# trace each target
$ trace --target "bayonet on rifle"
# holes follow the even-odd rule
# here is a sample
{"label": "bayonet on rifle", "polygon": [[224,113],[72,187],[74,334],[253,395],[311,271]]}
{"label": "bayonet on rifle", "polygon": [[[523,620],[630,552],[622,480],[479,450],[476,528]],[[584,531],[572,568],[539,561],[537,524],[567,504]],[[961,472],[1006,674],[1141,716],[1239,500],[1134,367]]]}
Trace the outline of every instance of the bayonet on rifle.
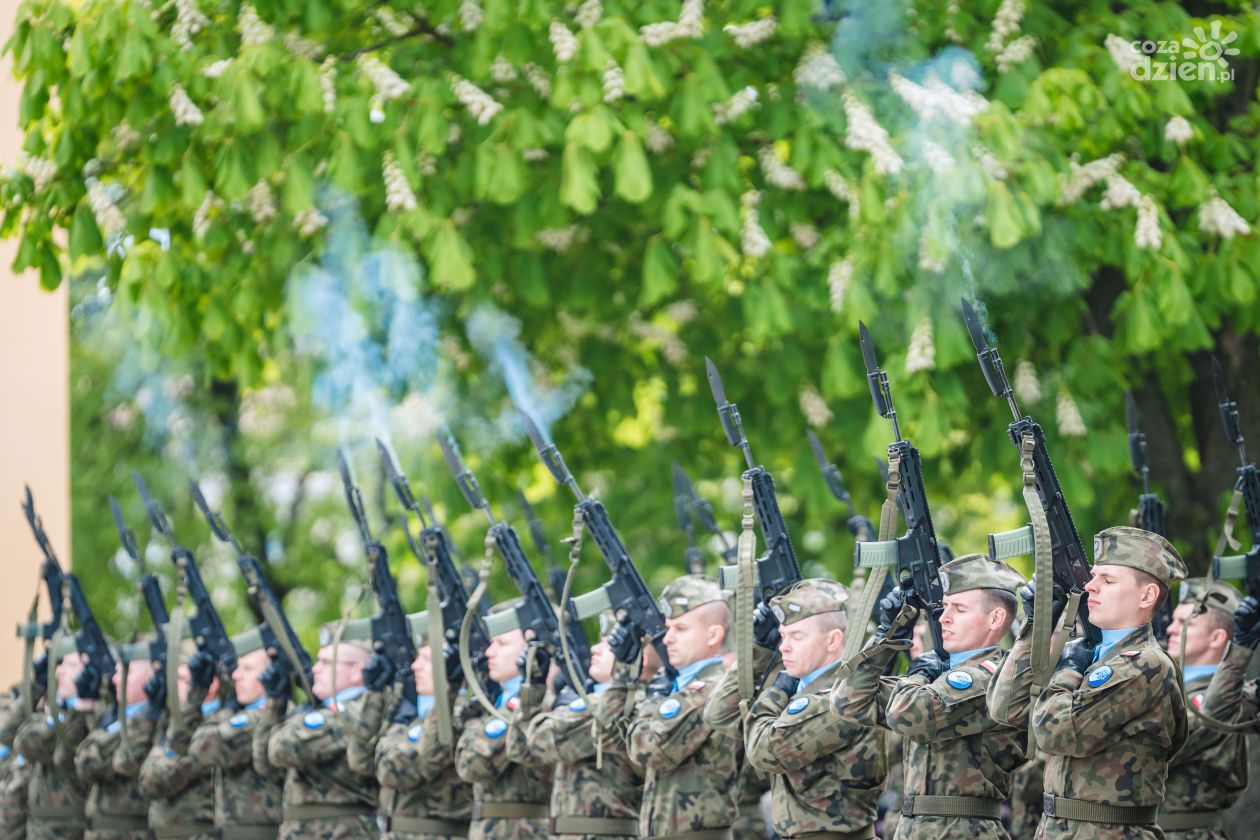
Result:
{"label": "bayonet on rifle", "polygon": [[1228,557],[1213,557],[1212,577],[1244,579],[1249,595],[1260,597],[1260,470],[1248,459],[1236,402],[1231,399],[1226,389],[1223,371],[1217,359],[1213,358],[1213,370],[1218,402],[1218,407],[1227,439],[1237,448],[1240,464],[1236,471],[1235,491],[1242,495],[1246,519],[1251,538],[1251,546],[1245,554]]}

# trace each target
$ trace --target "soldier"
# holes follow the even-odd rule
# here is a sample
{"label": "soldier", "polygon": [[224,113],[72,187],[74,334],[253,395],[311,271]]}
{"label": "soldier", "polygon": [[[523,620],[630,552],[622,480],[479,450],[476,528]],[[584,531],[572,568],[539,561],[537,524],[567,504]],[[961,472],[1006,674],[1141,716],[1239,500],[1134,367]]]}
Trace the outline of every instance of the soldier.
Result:
{"label": "soldier", "polygon": [[29,769],[24,758],[13,751],[13,741],[18,727],[24,719],[23,712],[24,703],[20,687],[15,686],[0,700],[0,840],[24,840],[26,832]]}
{"label": "soldier", "polygon": [[[671,663],[679,672],[672,684],[657,676],[648,684],[644,698],[634,706],[626,735],[629,759],[644,771],[645,781],[639,828],[642,837],[707,839],[725,833],[737,816],[741,792],[739,778],[743,756],[741,741],[713,728],[703,720],[704,706],[717,687],[724,669],[721,655],[730,626],[731,612],[716,581],[701,575],[685,575],[666,586],[659,601],[668,626],[664,642]],[[643,633],[631,623],[623,622],[611,634],[608,641],[619,664],[614,669],[613,704],[622,705],[636,682]]]}
{"label": "soldier", "polygon": [[[111,678],[121,709],[113,706],[99,719],[75,751],[75,766],[80,779],[89,786],[86,803],[87,840],[146,840],[148,833],[148,801],[138,788],[138,766],[123,762],[119,763],[131,772],[125,775],[116,770],[115,760],[125,745],[138,744],[147,752],[156,729],[157,717],[144,715],[148,707],[144,687],[154,673],[153,665],[147,657],[148,642],[140,641],[136,645],[124,647],[121,657],[139,656],[126,664],[126,683],[122,686],[123,668],[117,668]],[[98,700],[100,678],[89,666],[80,675],[78,690],[81,697]]]}
{"label": "soldier", "polygon": [[[470,838],[525,838],[545,836],[549,830],[549,804],[554,773],[550,765],[531,760],[512,761],[506,750],[507,719],[519,711],[527,644],[522,630],[514,629],[494,637],[487,650],[490,679],[502,687],[494,705],[505,714],[488,715],[476,701],[466,704],[467,719],[456,748],[456,770],[459,777],[473,785],[472,819],[469,832]],[[529,653],[536,657],[529,669],[532,676],[545,682],[549,665],[537,656],[539,649],[536,645]],[[500,608],[515,607],[512,603]]]}
{"label": "soldier", "polygon": [[[847,618],[843,610],[850,593],[841,583],[823,579],[806,579],[771,599],[767,607],[760,607],[753,621],[758,644],[768,649],[777,642],[784,666],[775,680],[764,687],[752,705],[745,726],[745,745],[749,764],[770,778],[772,828],[782,838],[825,837],[847,840],[873,838],[876,804],[887,771],[882,733],[871,727],[856,725],[832,715],[828,696],[843,649]],[[728,674],[723,689],[733,681]]]}
{"label": "soldier", "polygon": [[309,711],[300,706],[287,716],[290,676],[286,660],[273,660],[261,677],[268,699],[254,727],[253,742],[255,768],[261,772],[267,767],[286,771],[279,840],[323,840],[378,837],[374,813],[378,794],[375,778],[354,772],[347,763],[347,724],[343,718],[358,715],[363,703],[363,669],[372,651],[365,645],[353,640],[333,643],[335,626],[327,624],[321,631],[322,644],[314,666],[312,688],[322,707]]}
{"label": "soldier", "polygon": [[87,732],[87,716],[64,717],[64,711],[79,704],[74,683],[84,667],[84,657],[74,650],[72,638],[62,636],[59,649],[50,654],[51,659],[60,659],[54,671],[55,693],[45,692],[43,706],[22,723],[15,737],[15,749],[31,767],[28,788],[28,817],[26,835],[31,840],[77,840],[83,837],[86,790],[74,769],[74,750]]}
{"label": "soldier", "polygon": [[[1184,653],[1184,690],[1191,708],[1186,744],[1170,762],[1158,823],[1169,840],[1227,840],[1222,825],[1224,812],[1240,798],[1248,783],[1248,759],[1245,732],[1222,730],[1215,722],[1235,725],[1255,720],[1255,712],[1241,703],[1242,683],[1253,651],[1260,639],[1260,606],[1253,597],[1240,600],[1236,591],[1227,584],[1201,579],[1183,582],[1181,603],[1174,611],[1168,634],[1168,651],[1175,660]],[[1206,609],[1194,612],[1201,596]]]}
{"label": "soldier", "polygon": [[590,676],[597,684],[585,700],[570,691],[549,712],[545,708],[545,686],[534,684],[521,689],[520,717],[508,728],[507,756],[518,763],[530,760],[556,766],[551,796],[551,836],[568,840],[594,840],[611,837],[630,838],[638,837],[638,810],[642,795],[642,779],[626,755],[624,741],[605,737],[601,726],[592,725],[612,678],[614,659],[606,639],[591,648]]}
{"label": "soldier", "polygon": [[[1174,548],[1161,536],[1131,527],[1112,527],[1096,536],[1091,580],[1086,586],[1090,619],[1102,632],[1102,642],[1095,650],[1085,638],[1068,641],[1047,687],[1035,701],[1030,698],[1034,595],[1029,586],[1021,590],[1027,619],[1021,634],[988,690],[989,713],[1000,723],[1023,728],[1030,720],[1037,744],[1046,754],[1044,808],[1037,835],[1040,839],[1097,837],[1158,838],[1162,836],[1155,824],[1157,808],[1164,797],[1168,763],[1187,740],[1186,713],[1175,666],[1153,637],[1149,622],[1175,580],[1184,577],[1184,565]],[[1036,608],[1051,608],[1054,619],[1065,599],[1058,590]]]}

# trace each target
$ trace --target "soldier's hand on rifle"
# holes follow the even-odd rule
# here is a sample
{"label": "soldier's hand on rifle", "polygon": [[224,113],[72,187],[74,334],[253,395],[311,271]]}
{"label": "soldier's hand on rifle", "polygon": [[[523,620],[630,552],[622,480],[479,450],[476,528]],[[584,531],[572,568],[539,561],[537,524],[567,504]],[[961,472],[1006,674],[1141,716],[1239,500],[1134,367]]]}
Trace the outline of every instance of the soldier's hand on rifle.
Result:
{"label": "soldier's hand on rifle", "polygon": [[617,661],[627,664],[638,663],[642,650],[641,634],[636,626],[628,619],[622,619],[608,636],[608,644]]}
{"label": "soldier's hand on rifle", "polygon": [[781,670],[772,687],[782,690],[790,697],[796,693],[799,685],[799,678],[793,677],[785,670]]}
{"label": "soldier's hand on rifle", "polygon": [[188,664],[190,679],[190,685],[195,688],[208,689],[214,678],[217,664],[214,656],[205,650],[199,650],[190,657]]}
{"label": "soldier's hand on rifle", "polygon": [[1253,651],[1260,642],[1260,604],[1254,596],[1247,596],[1241,600],[1234,614],[1235,632],[1234,643]]}
{"label": "soldier's hand on rifle", "polygon": [[275,699],[288,698],[290,691],[290,669],[286,662],[280,659],[273,659],[271,663],[266,667],[259,677],[268,698]]}
{"label": "soldier's hand on rifle", "polygon": [[926,676],[930,684],[942,675],[948,668],[948,663],[942,660],[935,651],[928,651],[915,659],[911,662],[906,675],[908,677],[918,675]]}
{"label": "soldier's hand on rifle", "polygon": [[32,671],[33,681],[39,686],[41,691],[45,690],[47,685],[48,663],[48,656],[47,652],[43,652],[33,660],[32,667]]}
{"label": "soldier's hand on rifle", "polygon": [[779,621],[772,611],[768,603],[763,602],[754,609],[752,614],[753,630],[753,638],[756,645],[769,650],[777,650],[781,640]]}
{"label": "soldier's hand on rifle", "polygon": [[648,683],[644,691],[648,697],[657,698],[668,696],[674,690],[674,680],[671,679],[662,671],[652,678]]}
{"label": "soldier's hand on rifle", "polygon": [[[1025,615],[1025,627],[1031,628],[1033,620],[1036,599],[1035,582],[1031,580],[1018,591],[1023,604]],[[1054,584],[1052,591],[1052,611],[1051,624],[1056,626],[1067,602],[1067,594],[1060,585]]]}
{"label": "soldier's hand on rifle", "polygon": [[392,681],[393,670],[388,659],[379,653],[373,653],[363,668],[362,675],[364,686],[368,691],[377,692],[383,691]]}
{"label": "soldier's hand on rifle", "polygon": [[[879,620],[876,630],[876,636],[880,638],[886,638],[891,627],[906,605],[907,592],[900,587],[896,587],[878,602]],[[914,618],[910,618],[894,634],[890,640],[896,641],[912,639],[913,634]],[[917,614],[917,609],[911,606],[912,610]]]}
{"label": "soldier's hand on rifle", "polygon": [[390,719],[390,724],[397,724],[408,725],[419,716],[417,705],[415,701],[409,699],[404,696],[398,702]]}
{"label": "soldier's hand on rifle", "polygon": [[145,713],[147,719],[156,720],[161,714],[166,704],[167,694],[166,671],[162,668],[157,668],[145,683],[143,687],[147,702]]}
{"label": "soldier's hand on rifle", "polygon": [[1083,674],[1093,661],[1095,649],[1088,641],[1082,638],[1072,640],[1065,644],[1058,663],[1056,667],[1056,671],[1066,668],[1069,668]]}
{"label": "soldier's hand on rifle", "polygon": [[536,642],[529,642],[517,661],[518,669],[528,685],[545,685],[551,663],[551,655],[543,644]]}
{"label": "soldier's hand on rifle", "polygon": [[94,700],[99,698],[102,676],[99,672],[91,663],[87,662],[75,680],[75,689],[78,697],[85,700]]}
{"label": "soldier's hand on rifle", "polygon": [[464,683],[464,674],[459,655],[458,647],[454,643],[447,642],[442,645],[442,659],[448,685],[451,691],[456,691]]}

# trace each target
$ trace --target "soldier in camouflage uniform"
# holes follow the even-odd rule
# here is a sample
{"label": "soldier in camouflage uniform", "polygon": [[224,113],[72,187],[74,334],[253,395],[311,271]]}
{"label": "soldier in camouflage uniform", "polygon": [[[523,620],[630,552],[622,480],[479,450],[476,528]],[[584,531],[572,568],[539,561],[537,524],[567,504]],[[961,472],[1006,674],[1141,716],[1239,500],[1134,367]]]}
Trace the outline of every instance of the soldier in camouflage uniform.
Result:
{"label": "soldier in camouflage uniform", "polygon": [[[721,654],[730,628],[731,612],[716,581],[702,575],[687,575],[666,586],[659,601],[668,626],[664,641],[671,664],[679,673],[672,683],[655,676],[630,714],[626,737],[628,758],[645,773],[644,796],[640,811],[640,836],[701,840],[724,836],[738,814],[743,746],[740,740],[714,728],[703,720],[705,704],[716,689],[724,671]],[[625,621],[610,634],[609,641],[618,662],[607,698],[612,713],[631,708],[627,702],[638,681],[642,631]]]}
{"label": "soldier in camouflage uniform", "polygon": [[546,710],[544,686],[535,684],[522,687],[519,718],[510,725],[506,738],[508,758],[521,763],[528,760],[554,765],[555,771],[551,797],[551,836],[568,840],[595,840],[612,837],[629,838],[638,837],[638,811],[642,796],[642,779],[626,755],[624,741],[607,735],[594,724],[612,678],[614,659],[607,641],[602,640],[591,649],[590,677],[597,683],[585,700],[570,690],[560,696],[551,711]]}
{"label": "soldier in camouflage uniform", "polygon": [[1086,587],[1090,619],[1104,636],[1096,650],[1084,638],[1067,642],[1055,672],[1038,698],[1030,700],[1032,608],[1053,610],[1063,599],[1059,592],[1049,593],[1051,603],[1035,603],[1029,586],[1020,591],[1025,598],[1026,625],[988,690],[989,714],[1000,722],[1021,729],[1030,723],[1038,745],[1047,755],[1043,814],[1037,838],[1162,838],[1155,824],[1156,812],[1164,797],[1168,762],[1187,741],[1186,713],[1175,666],[1153,637],[1150,621],[1173,581],[1184,577],[1184,565],[1173,547],[1161,536],[1132,527],[1113,527],[1095,537],[1092,576]]}
{"label": "soldier in camouflage uniform", "polygon": [[379,793],[373,777],[354,772],[347,764],[347,722],[342,718],[360,715],[364,700],[363,669],[371,653],[367,646],[354,641],[331,644],[335,627],[325,626],[321,635],[323,642],[314,667],[312,688],[322,705],[313,711],[301,706],[287,716],[290,676],[284,660],[274,660],[261,677],[268,699],[254,727],[253,742],[255,769],[275,768],[286,772],[280,840],[351,840],[355,838],[374,838],[379,835],[374,814]]}
{"label": "soldier in camouflage uniform", "polygon": [[43,706],[23,722],[15,736],[14,747],[29,765],[27,837],[31,840],[77,840],[83,837],[86,790],[74,768],[74,750],[87,733],[87,718],[83,715],[65,717],[65,710],[79,705],[74,683],[84,667],[84,657],[75,651],[72,639],[62,638],[63,649],[51,652],[50,658],[62,657],[55,671],[55,693],[47,692]]}
{"label": "soldier in camouflage uniform", "polygon": [[[80,779],[89,787],[85,810],[87,822],[86,840],[145,840],[148,835],[148,801],[138,788],[138,765],[124,761],[119,764],[131,772],[125,775],[116,770],[115,761],[122,750],[148,751],[156,728],[156,716],[144,715],[148,707],[144,686],[154,674],[153,664],[143,655],[127,663],[126,686],[120,686],[123,668],[118,667],[111,678],[122,709],[110,706],[75,750],[75,766]],[[83,678],[90,675],[99,685],[99,678],[88,674],[92,670],[89,665],[80,676],[79,694],[84,697],[95,697],[100,693]],[[133,650],[141,651],[148,643],[140,642]],[[124,740],[124,723],[128,729]]]}
{"label": "soldier in camouflage uniform", "polygon": [[0,702],[0,840],[24,840],[26,832],[29,769],[24,758],[12,750],[16,732],[23,719],[24,704],[20,688],[16,686]]}
{"label": "soldier in camouflage uniform", "polygon": [[[870,719],[903,737],[903,801],[894,836],[900,840],[924,840],[928,838],[1007,838],[1000,821],[1002,804],[1009,791],[1013,772],[1023,763],[1026,732],[996,722],[988,716],[985,692],[1002,659],[997,644],[1013,622],[1016,601],[1013,590],[1024,582],[1022,576],[1008,566],[976,554],[964,555],[942,566],[946,593],[940,623],[948,662],[930,649],[913,660],[905,677],[881,676],[896,651],[892,646],[880,645],[832,692],[833,705],[842,716],[859,723]],[[881,602],[880,633],[886,634],[899,614],[912,616],[916,609],[905,604],[906,592],[897,588]]]}
{"label": "soldier in camouflage uniform", "polygon": [[[503,714],[489,715],[476,701],[466,704],[467,718],[456,749],[456,770],[460,778],[473,785],[472,819],[469,832],[469,838],[536,838],[548,835],[553,771],[552,766],[525,756],[514,762],[508,755],[506,739],[510,719],[519,714],[524,676],[519,662],[526,652],[526,639],[518,628],[494,637],[487,651],[490,679],[502,687],[494,704]],[[548,664],[536,660],[531,670],[546,680]],[[506,609],[516,606],[513,602],[499,607]]]}
{"label": "soldier in camouflage uniform", "polygon": [[[1248,759],[1245,733],[1221,731],[1212,722],[1234,724],[1255,721],[1255,711],[1241,702],[1242,684],[1252,653],[1260,639],[1260,606],[1253,597],[1240,600],[1236,591],[1227,584],[1201,579],[1182,583],[1182,598],[1168,630],[1169,655],[1177,659],[1185,646],[1184,689],[1190,709],[1187,742],[1170,763],[1164,801],[1160,808],[1159,825],[1169,840],[1228,840],[1222,827],[1224,812],[1240,798],[1248,783]],[[1194,612],[1199,597],[1204,594],[1205,611]],[[1196,711],[1211,718],[1205,721]]]}

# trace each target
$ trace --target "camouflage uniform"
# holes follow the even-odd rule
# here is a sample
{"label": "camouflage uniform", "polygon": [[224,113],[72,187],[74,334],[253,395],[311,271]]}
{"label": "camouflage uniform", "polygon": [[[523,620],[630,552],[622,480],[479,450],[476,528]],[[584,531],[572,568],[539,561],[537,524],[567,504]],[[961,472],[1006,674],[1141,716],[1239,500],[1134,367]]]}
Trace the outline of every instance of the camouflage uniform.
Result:
{"label": "camouflage uniform", "polygon": [[[194,759],[189,753],[190,740],[202,722],[203,712],[202,702],[206,692],[204,688],[192,687],[183,706],[179,725],[172,718],[164,735],[153,745],[140,770],[138,787],[141,794],[149,799],[149,822],[156,840],[167,838],[192,838],[196,840],[211,840],[215,839],[213,768]],[[204,709],[206,723],[216,726],[227,721],[232,715],[231,711],[216,704],[211,708]]]}
{"label": "camouflage uniform", "polygon": [[576,840],[596,840],[609,837],[634,838],[638,833],[638,811],[642,796],[642,780],[625,754],[624,742],[619,745],[600,734],[599,758],[597,762],[596,715],[606,693],[589,695],[587,701],[577,697],[544,712],[545,687],[527,685],[521,692],[520,717],[509,728],[507,737],[507,757],[516,762],[534,761],[555,765],[555,773],[551,796],[552,836]]}
{"label": "camouflage uniform", "polygon": [[1025,762],[1012,776],[1009,800],[1009,833],[1014,840],[1030,840],[1034,837],[1042,815],[1043,778],[1045,770],[1045,753],[1035,749],[1033,757]]}
{"label": "camouflage uniform", "polygon": [[143,701],[118,711],[112,711],[98,721],[75,751],[75,766],[80,779],[89,786],[85,809],[88,827],[85,836],[89,840],[146,840],[149,802],[138,788],[138,766],[125,776],[116,769],[115,760],[123,745],[123,724],[118,715],[132,714],[126,720],[128,744],[137,744],[136,750],[148,751],[157,723],[140,714],[148,706]]}
{"label": "camouflage uniform", "polygon": [[[535,760],[513,761],[506,750],[509,723],[499,715],[490,716],[474,701],[466,706],[467,721],[459,739],[455,755],[456,771],[460,778],[473,785],[472,821],[469,832],[469,838],[536,838],[548,835],[553,771],[550,765]],[[517,693],[521,678],[517,677],[504,684],[498,707],[515,713],[521,705]]]}
{"label": "camouflage uniform", "polygon": [[23,756],[29,765],[27,837],[31,840],[72,840],[83,837],[86,790],[74,769],[74,748],[86,736],[87,718],[83,715],[74,715],[61,719],[61,712],[51,713],[39,710],[22,723],[15,737],[15,750]]}
{"label": "camouflage uniform", "polygon": [[[1044,780],[1046,808],[1037,831],[1037,838],[1103,838],[1111,840],[1163,837],[1154,823],[1154,812],[1164,798],[1168,761],[1186,743],[1186,713],[1175,666],[1153,637],[1149,624],[1136,628],[1118,640],[1083,674],[1070,667],[1057,669],[1036,702],[1030,702],[1032,644],[1027,625],[987,691],[990,716],[1013,727],[1024,728],[1030,719],[1038,747],[1047,754]],[[1105,530],[1095,539],[1095,564],[1124,565],[1148,572],[1166,585],[1185,574],[1180,558],[1167,540],[1136,528],[1118,527]]]}
{"label": "camouflage uniform", "polygon": [[362,713],[363,697],[350,698],[351,691],[343,690],[338,701],[327,701],[324,708],[313,710],[300,707],[286,717],[287,699],[269,698],[254,726],[253,745],[255,768],[263,772],[268,768],[285,770],[286,776],[283,791],[283,818],[279,834],[280,840],[348,840],[352,838],[375,838],[379,834],[374,816],[378,792],[375,778],[354,772],[348,765],[346,752],[348,739],[346,719]]}
{"label": "camouflage uniform", "polygon": [[741,792],[738,813],[731,826],[731,840],[765,840],[768,836],[768,827],[766,818],[762,812],[761,804],[763,796],[771,789],[769,780],[745,762],[740,775],[739,785]]}
{"label": "camouflage uniform", "polygon": [[16,689],[12,695],[5,695],[0,701],[0,840],[24,840],[26,832],[29,767],[23,757],[12,750],[16,732],[23,719],[23,702]]}
{"label": "camouflage uniform", "polygon": [[262,713],[260,706],[236,712],[225,720],[217,715],[207,719],[193,733],[188,749],[188,757],[196,767],[212,770],[214,789],[214,825],[223,837],[244,840],[266,840],[277,836],[282,815],[284,773],[267,765],[260,773],[252,761],[252,741],[254,729]]}

